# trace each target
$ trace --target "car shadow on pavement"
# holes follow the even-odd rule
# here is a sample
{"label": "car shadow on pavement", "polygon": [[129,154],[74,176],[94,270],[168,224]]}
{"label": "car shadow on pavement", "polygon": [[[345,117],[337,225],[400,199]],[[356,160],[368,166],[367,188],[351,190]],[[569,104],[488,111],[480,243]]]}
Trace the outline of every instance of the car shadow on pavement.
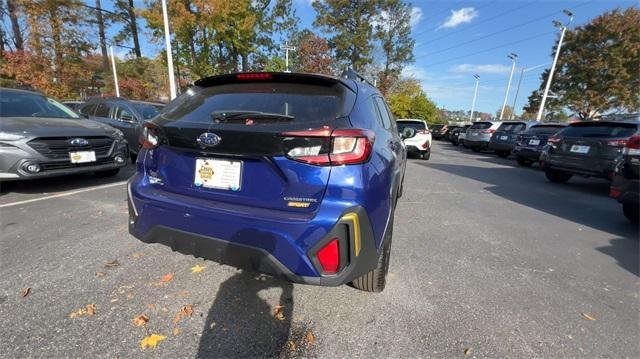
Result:
{"label": "car shadow on pavement", "polygon": [[[293,284],[280,278],[263,275],[249,271],[242,271],[235,274],[220,285],[216,298],[208,313],[199,343],[197,358],[233,358],[280,357],[284,351],[291,327],[293,308]],[[281,314],[276,314],[267,301],[261,297],[260,292],[276,288],[281,290],[278,304],[282,310]]]}
{"label": "car shadow on pavement", "polygon": [[596,250],[609,256],[617,260],[619,266],[640,277],[640,266],[638,254],[639,247],[637,239],[635,242],[622,238],[613,238],[608,246],[597,247]]}

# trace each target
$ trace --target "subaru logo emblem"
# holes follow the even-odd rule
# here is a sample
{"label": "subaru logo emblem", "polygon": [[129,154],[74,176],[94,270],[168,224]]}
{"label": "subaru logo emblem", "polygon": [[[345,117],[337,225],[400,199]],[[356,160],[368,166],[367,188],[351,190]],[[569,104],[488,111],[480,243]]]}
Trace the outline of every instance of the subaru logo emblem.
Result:
{"label": "subaru logo emblem", "polygon": [[83,138],[74,138],[70,140],[69,139],[69,144],[73,146],[87,146],[89,145],[89,141]]}
{"label": "subaru logo emblem", "polygon": [[202,147],[214,147],[218,145],[221,141],[221,138],[217,135],[215,133],[205,132],[200,135],[197,139],[197,143]]}

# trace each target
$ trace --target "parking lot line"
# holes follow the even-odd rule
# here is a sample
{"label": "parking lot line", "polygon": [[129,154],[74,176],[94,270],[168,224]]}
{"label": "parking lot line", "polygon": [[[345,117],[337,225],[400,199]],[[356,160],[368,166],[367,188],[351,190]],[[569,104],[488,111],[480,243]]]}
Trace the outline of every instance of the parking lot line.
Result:
{"label": "parking lot line", "polygon": [[122,185],[127,183],[127,180],[118,182],[86,188],[80,190],[70,191],[60,193],[43,197],[26,200],[13,202],[0,205],[0,208],[4,208],[9,207],[31,203],[50,199],[63,197],[81,193]]}

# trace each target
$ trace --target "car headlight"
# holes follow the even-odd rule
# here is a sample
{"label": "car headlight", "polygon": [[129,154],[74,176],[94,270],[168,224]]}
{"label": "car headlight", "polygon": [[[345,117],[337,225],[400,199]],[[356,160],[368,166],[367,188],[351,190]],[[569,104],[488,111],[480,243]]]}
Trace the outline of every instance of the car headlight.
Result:
{"label": "car headlight", "polygon": [[16,141],[25,138],[25,136],[20,135],[12,133],[5,132],[1,132],[0,130],[0,141]]}

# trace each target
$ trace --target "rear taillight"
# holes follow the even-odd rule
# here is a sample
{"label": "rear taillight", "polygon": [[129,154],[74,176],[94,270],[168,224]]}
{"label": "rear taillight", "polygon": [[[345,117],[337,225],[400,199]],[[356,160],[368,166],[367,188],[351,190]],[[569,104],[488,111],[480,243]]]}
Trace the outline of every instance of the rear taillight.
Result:
{"label": "rear taillight", "polygon": [[356,164],[366,162],[369,157],[373,146],[374,138],[373,132],[368,130],[356,129],[339,129],[335,130],[325,127],[326,128],[299,131],[287,132],[280,134],[285,137],[284,142],[284,149],[287,157],[297,161],[317,165],[337,165]]}
{"label": "rear taillight", "polygon": [[272,75],[269,73],[241,73],[236,75],[236,79],[241,80],[267,80],[272,79]]}
{"label": "rear taillight", "polygon": [[627,144],[627,140],[623,139],[618,139],[620,140],[611,140],[607,141],[607,145],[611,147],[623,147]]}
{"label": "rear taillight", "polygon": [[516,144],[518,145],[522,145],[523,141],[523,137],[520,135],[518,135],[516,139]]}
{"label": "rear taillight", "polygon": [[552,136],[548,138],[547,141],[549,144],[554,145],[561,141],[561,138],[557,136]]}
{"label": "rear taillight", "polygon": [[145,123],[139,141],[142,147],[146,149],[152,149],[157,147],[160,142],[159,131],[157,126],[151,123]]}
{"label": "rear taillight", "polygon": [[422,134],[426,135],[430,134],[430,131],[427,129],[421,129],[417,131],[418,134]]}
{"label": "rear taillight", "polygon": [[633,136],[626,141],[626,145],[623,150],[623,154],[628,155],[639,156],[640,154],[640,136]]}
{"label": "rear taillight", "polygon": [[621,193],[621,191],[617,188],[612,186],[611,188],[610,186],[610,191],[609,196],[613,198],[617,198],[620,197]]}
{"label": "rear taillight", "polygon": [[485,130],[480,130],[481,133],[486,134],[492,134],[496,132],[496,130],[494,129],[483,129]]}
{"label": "rear taillight", "polygon": [[322,267],[324,274],[333,274],[337,273],[340,266],[340,253],[339,242],[338,238],[333,238],[317,252],[316,256],[321,267]]}

